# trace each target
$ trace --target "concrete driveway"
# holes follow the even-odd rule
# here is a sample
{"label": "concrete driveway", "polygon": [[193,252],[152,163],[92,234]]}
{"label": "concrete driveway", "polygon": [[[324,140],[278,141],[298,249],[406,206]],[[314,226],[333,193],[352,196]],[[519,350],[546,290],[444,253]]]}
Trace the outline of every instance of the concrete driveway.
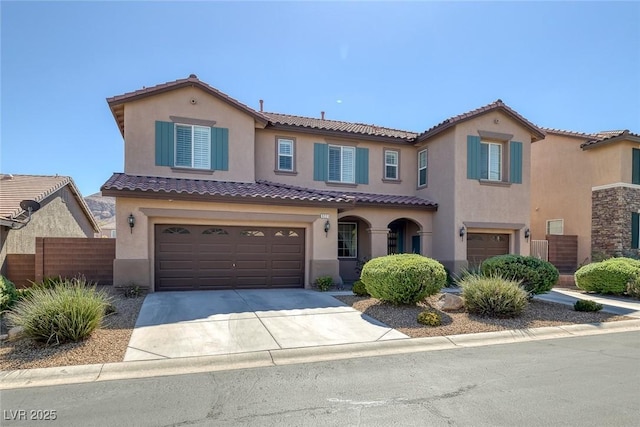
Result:
{"label": "concrete driveway", "polygon": [[167,292],[149,294],[143,303],[125,355],[124,361],[160,359],[242,353],[269,350],[403,339],[408,337],[346,305],[329,295],[313,291],[312,290],[246,290]]}

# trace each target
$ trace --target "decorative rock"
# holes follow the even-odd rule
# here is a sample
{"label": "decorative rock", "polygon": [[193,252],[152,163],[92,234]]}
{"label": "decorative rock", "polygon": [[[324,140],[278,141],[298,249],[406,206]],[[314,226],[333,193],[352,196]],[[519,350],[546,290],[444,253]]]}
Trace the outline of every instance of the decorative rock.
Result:
{"label": "decorative rock", "polygon": [[0,337],[0,341],[3,341],[8,339],[8,334],[1,334]]}
{"label": "decorative rock", "polygon": [[21,339],[24,334],[24,328],[21,326],[15,326],[8,331],[8,340],[16,340]]}
{"label": "decorative rock", "polygon": [[464,303],[463,299],[459,296],[449,293],[445,293],[440,299],[441,310],[446,311],[454,311],[462,309],[464,307]]}

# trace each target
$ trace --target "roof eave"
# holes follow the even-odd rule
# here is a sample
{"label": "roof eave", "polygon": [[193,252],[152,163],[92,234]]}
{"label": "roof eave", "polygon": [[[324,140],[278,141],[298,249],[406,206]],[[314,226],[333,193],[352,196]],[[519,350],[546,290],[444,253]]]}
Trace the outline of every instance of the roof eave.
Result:
{"label": "roof eave", "polygon": [[372,141],[389,142],[399,144],[413,145],[415,138],[405,138],[388,136],[364,134],[345,131],[321,129],[296,125],[276,123],[270,122],[266,129],[283,130],[291,130],[303,133],[318,135],[333,136],[331,137]]}
{"label": "roof eave", "polygon": [[593,142],[589,141],[582,144],[581,145],[582,150],[587,150],[593,148],[599,147],[622,141],[628,141],[638,143],[640,143],[640,135],[635,135],[626,132],[620,135],[599,141]]}

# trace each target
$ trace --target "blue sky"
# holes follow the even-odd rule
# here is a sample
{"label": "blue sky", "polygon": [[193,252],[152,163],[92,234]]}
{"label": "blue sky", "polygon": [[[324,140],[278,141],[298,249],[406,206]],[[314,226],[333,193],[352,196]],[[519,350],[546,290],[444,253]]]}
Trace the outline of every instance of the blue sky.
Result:
{"label": "blue sky", "polygon": [[500,99],[539,126],[590,132],[612,129],[628,129],[640,133],[640,2],[488,2],[326,3],[290,2],[229,3],[215,2],[0,2],[1,23],[1,97],[0,170],[4,173],[71,175],[84,195],[95,193],[114,171],[123,171],[123,141],[104,98],[196,74],[200,79],[257,110],[259,99],[264,99],[266,111],[319,117],[322,110],[328,119],[362,122],[415,131],[422,131],[449,117]]}

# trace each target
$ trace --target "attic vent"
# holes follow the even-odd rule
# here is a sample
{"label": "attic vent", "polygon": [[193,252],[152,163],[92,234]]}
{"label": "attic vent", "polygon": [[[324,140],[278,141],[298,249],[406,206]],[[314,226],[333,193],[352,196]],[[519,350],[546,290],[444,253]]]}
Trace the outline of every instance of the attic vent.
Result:
{"label": "attic vent", "polygon": [[189,78],[192,78],[197,79],[197,75],[193,74],[191,74],[190,73]]}

